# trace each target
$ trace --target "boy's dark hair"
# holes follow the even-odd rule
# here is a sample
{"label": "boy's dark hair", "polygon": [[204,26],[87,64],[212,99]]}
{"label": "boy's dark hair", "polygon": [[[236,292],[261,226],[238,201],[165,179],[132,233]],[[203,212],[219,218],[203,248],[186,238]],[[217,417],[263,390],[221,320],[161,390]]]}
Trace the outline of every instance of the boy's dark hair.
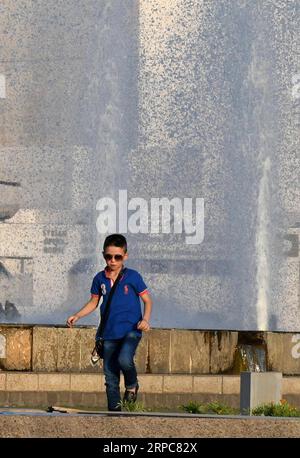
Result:
{"label": "boy's dark hair", "polygon": [[123,235],[119,234],[112,234],[108,236],[107,236],[104,242],[103,248],[103,252],[109,246],[114,246],[118,247],[123,248],[126,253],[127,251],[127,243],[126,239]]}

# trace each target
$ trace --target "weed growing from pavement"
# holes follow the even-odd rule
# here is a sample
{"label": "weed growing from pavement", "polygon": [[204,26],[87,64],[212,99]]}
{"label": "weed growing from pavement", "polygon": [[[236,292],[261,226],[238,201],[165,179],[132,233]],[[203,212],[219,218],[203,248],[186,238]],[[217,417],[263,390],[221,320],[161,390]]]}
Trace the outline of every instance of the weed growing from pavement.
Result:
{"label": "weed growing from pavement", "polygon": [[[240,414],[239,410],[217,401],[204,404],[192,401],[187,404],[178,407],[185,412],[193,414],[203,414],[226,415],[238,415]],[[252,410],[252,415],[257,416],[291,417],[300,417],[300,409],[290,405],[286,400],[281,400],[279,404],[273,403],[268,403],[260,405],[253,409]]]}
{"label": "weed growing from pavement", "polygon": [[252,415],[257,416],[265,416],[286,417],[300,417],[300,410],[295,407],[291,406],[286,400],[281,400],[280,403],[269,403],[258,406],[252,410]]}
{"label": "weed growing from pavement", "polygon": [[122,411],[133,412],[143,412],[150,411],[150,409],[146,409],[141,402],[134,401],[136,402],[130,401],[121,401],[120,405],[122,409]]}
{"label": "weed growing from pavement", "polygon": [[205,404],[195,402],[191,400],[188,404],[180,406],[180,409],[186,412],[193,414],[204,414],[225,415],[235,415],[239,413],[238,410],[226,405],[216,401]]}

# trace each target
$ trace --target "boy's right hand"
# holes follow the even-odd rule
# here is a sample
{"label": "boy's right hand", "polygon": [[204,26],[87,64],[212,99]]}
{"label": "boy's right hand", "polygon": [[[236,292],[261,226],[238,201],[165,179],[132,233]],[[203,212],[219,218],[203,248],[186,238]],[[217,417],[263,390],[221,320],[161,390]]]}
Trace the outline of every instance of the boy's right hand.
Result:
{"label": "boy's right hand", "polygon": [[74,315],[72,316],[70,316],[67,320],[67,325],[70,327],[72,327],[76,322],[79,318],[78,316]]}

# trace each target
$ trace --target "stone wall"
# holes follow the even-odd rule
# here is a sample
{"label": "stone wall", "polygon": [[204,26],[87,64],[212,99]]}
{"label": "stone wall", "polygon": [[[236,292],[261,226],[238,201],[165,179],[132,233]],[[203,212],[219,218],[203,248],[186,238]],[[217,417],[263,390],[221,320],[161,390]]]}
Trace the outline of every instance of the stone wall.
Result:
{"label": "stone wall", "polygon": [[[236,364],[236,356],[239,342],[245,342],[249,338],[249,346],[253,343],[256,333],[249,333],[229,331],[210,331],[166,329],[152,329],[149,333],[145,334],[139,346],[136,356],[137,369],[140,374],[239,374],[239,369]],[[95,327],[78,327],[71,329],[63,327],[55,327],[0,325],[0,371],[16,371],[82,373],[102,373],[102,365],[90,366],[90,353],[94,345]],[[264,343],[266,354],[266,370],[279,371],[286,375],[295,375],[300,374],[300,334],[264,332],[259,334]]]}

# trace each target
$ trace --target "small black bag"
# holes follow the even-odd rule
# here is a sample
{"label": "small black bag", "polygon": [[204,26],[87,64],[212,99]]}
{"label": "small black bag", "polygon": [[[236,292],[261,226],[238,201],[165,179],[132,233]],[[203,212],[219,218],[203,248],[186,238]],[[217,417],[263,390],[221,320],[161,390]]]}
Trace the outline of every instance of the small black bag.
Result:
{"label": "small black bag", "polygon": [[95,342],[95,347],[93,351],[93,353],[95,349],[95,351],[101,360],[102,358],[103,360],[104,340],[101,338]]}
{"label": "small black bag", "polygon": [[108,299],[106,305],[104,314],[101,317],[100,326],[99,324],[98,330],[96,334],[100,336],[100,339],[96,340],[95,342],[95,346],[92,352],[92,358],[96,358],[95,357],[97,354],[100,359],[103,359],[104,341],[103,337],[104,328],[106,324],[108,318],[110,305],[112,300],[113,295],[115,291],[117,285],[120,279],[123,274],[123,270],[121,270],[112,287],[110,291]]}

